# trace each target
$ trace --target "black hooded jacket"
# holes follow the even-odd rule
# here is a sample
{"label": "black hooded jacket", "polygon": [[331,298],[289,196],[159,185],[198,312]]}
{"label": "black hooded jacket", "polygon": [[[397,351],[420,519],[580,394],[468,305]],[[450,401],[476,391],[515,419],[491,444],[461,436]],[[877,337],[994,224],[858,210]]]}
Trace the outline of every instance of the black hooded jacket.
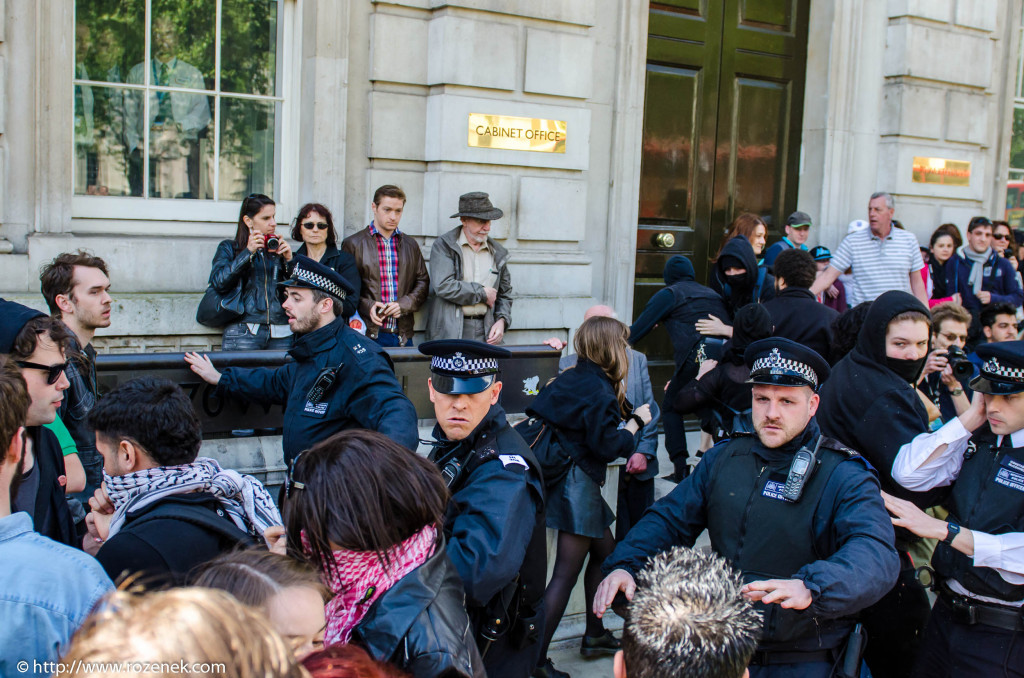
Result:
{"label": "black hooded jacket", "polygon": [[[753,248],[744,236],[736,236],[725,244],[711,272],[709,283],[710,288],[721,296],[731,314],[750,302],[765,302],[775,297],[774,276],[766,272],[757,298],[753,298],[759,275],[759,269]],[[742,262],[746,271],[740,285],[729,284],[724,272],[725,267],[723,259],[734,258]]]}
{"label": "black hooded jacket", "polygon": [[677,255],[669,258],[664,270],[665,287],[652,297],[630,329],[629,343],[634,345],[642,339],[659,323],[664,323],[673,346],[676,368],[680,368],[693,348],[702,337],[694,328],[697,321],[713,315],[726,322],[730,321],[730,314],[719,296],[709,288],[696,282],[693,266],[685,256]]}
{"label": "black hooded jacket", "polygon": [[909,311],[928,312],[924,305],[912,295],[899,291],[890,291],[881,295],[872,303],[853,350],[834,366],[830,379],[821,387],[821,401],[816,417],[823,433],[849,446],[865,457],[877,469],[883,491],[910,501],[923,508],[937,505],[949,488],[939,488],[926,492],[910,492],[891,479],[892,465],[901,447],[928,430],[927,412],[915,388],[886,366],[885,338],[889,322],[899,314]]}

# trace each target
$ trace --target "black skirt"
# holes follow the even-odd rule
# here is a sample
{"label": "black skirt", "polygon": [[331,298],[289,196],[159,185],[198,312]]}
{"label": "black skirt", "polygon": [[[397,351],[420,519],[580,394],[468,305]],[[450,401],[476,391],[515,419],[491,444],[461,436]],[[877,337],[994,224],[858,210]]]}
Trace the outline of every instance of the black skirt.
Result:
{"label": "black skirt", "polygon": [[605,530],[615,521],[615,515],[602,496],[600,486],[574,463],[564,478],[548,489],[546,512],[546,526],[560,531],[597,539],[603,537]]}

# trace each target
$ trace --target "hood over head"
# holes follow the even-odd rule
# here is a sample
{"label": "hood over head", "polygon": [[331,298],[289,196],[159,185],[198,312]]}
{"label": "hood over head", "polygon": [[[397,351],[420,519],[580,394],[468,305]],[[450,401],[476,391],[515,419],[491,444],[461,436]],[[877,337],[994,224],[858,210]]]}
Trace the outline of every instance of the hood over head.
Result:
{"label": "hood over head", "polygon": [[930,319],[929,310],[914,296],[906,292],[891,290],[882,294],[872,302],[859,333],[855,351],[884,366],[886,360],[885,338],[889,322],[896,316],[909,311],[916,311]]}
{"label": "hood over head", "polygon": [[757,260],[753,248],[744,236],[736,236],[727,242],[720,253],[716,265],[719,275],[725,280],[725,264],[730,258],[740,261],[746,270],[740,287],[744,289],[752,289],[757,282],[758,270]]}
{"label": "hood over head", "polygon": [[664,269],[664,280],[666,285],[671,285],[681,281],[695,281],[695,271],[693,266],[689,259],[682,255],[674,255],[666,263]]}

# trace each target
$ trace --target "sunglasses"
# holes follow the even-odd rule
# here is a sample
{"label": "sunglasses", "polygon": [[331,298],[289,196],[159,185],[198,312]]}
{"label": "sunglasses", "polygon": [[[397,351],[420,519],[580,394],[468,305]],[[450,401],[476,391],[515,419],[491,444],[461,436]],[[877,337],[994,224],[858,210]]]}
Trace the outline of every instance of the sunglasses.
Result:
{"label": "sunglasses", "polygon": [[1004,240],[1008,241],[1011,237],[1007,234],[993,234],[992,238],[995,240]]}
{"label": "sunglasses", "polygon": [[327,230],[329,226],[326,222],[314,222],[310,221],[308,222],[302,222],[301,226],[303,229],[310,230],[316,229],[321,230]]}
{"label": "sunglasses", "polygon": [[56,383],[69,365],[68,361],[58,364],[50,365],[46,365],[25,361],[17,361],[16,364],[20,367],[26,369],[33,369],[47,372],[47,384],[52,385]]}
{"label": "sunglasses", "polygon": [[297,455],[293,459],[289,465],[287,473],[284,480],[284,485],[285,497],[291,499],[292,489],[299,490],[304,490],[306,485],[302,482],[294,480],[294,470],[299,460],[308,450],[303,450]]}
{"label": "sunglasses", "polygon": [[942,333],[942,335],[948,342],[952,343],[958,340],[965,342],[967,341],[968,337],[967,335],[961,335],[954,333]]}

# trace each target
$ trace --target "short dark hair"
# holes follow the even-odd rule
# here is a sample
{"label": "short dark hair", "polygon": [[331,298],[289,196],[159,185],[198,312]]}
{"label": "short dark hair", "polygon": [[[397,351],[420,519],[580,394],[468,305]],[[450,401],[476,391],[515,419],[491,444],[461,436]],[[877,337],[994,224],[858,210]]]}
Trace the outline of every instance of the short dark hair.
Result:
{"label": "short dark hair", "polygon": [[774,262],[772,269],[776,278],[782,278],[788,287],[801,288],[810,288],[816,277],[817,268],[813,258],[808,252],[800,249],[790,248],[779,253]]}
{"label": "short dark hair", "polygon": [[291,230],[291,238],[296,241],[303,242],[301,224],[311,213],[315,212],[323,216],[328,226],[326,244],[328,246],[336,247],[337,243],[337,236],[332,214],[328,208],[322,204],[318,203],[307,203],[300,208]]}
{"label": "short dark hair", "polygon": [[976,216],[970,220],[967,229],[968,233],[973,232],[976,228],[983,227],[987,227],[992,228],[993,224],[987,217],[981,216]]}
{"label": "short dark hair", "polygon": [[676,547],[656,556],[638,576],[637,587],[623,631],[622,642],[626,672],[630,678],[665,678],[681,676],[699,676],[707,678],[741,678],[756,648],[762,627],[761,616],[741,593],[742,581],[739,574],[720,556],[712,552],[681,547]]}
{"label": "short dark hair", "polygon": [[858,335],[870,308],[872,302],[862,302],[856,306],[848,309],[833,320],[831,324],[832,338],[829,350],[829,362],[834,365],[853,350],[857,342]]}
{"label": "short dark hair", "polygon": [[39,315],[26,322],[15,338],[10,351],[11,357],[16,360],[26,360],[36,351],[39,337],[45,335],[67,356],[68,349],[71,343],[72,335],[69,329],[58,319],[49,316]]}
{"label": "short dark hair", "polygon": [[930,237],[929,248],[933,248],[940,237],[947,236],[952,237],[955,249],[961,247],[963,243],[962,236],[957,226],[952,223],[945,223],[936,228]]}
{"label": "short dark hair", "polygon": [[373,431],[355,429],[338,433],[300,454],[293,462],[291,481],[304,484],[302,488],[293,490],[283,508],[289,555],[308,560],[319,572],[331,574],[335,567],[332,545],[348,550],[376,553],[381,562],[388,565],[388,551],[428,525],[441,526],[449,493],[440,473],[434,464],[383,435]]}
{"label": "short dark hair", "polygon": [[[27,415],[31,400],[27,390],[26,382],[15,364],[14,360],[0,353],[0,401],[3,405],[0,409],[0,455],[4,455],[19,428],[26,425]],[[4,462],[0,458],[0,465]]]}
{"label": "short dark hair", "polygon": [[372,201],[374,205],[380,205],[380,199],[383,197],[387,197],[396,198],[402,200],[404,205],[407,199],[406,195],[402,189],[395,185],[385,185],[376,189]]}
{"label": "short dark hair", "polygon": [[113,443],[128,440],[137,445],[159,466],[170,466],[191,463],[196,459],[202,442],[201,425],[192,404],[181,388],[169,380],[150,376],[144,376],[132,379],[120,385],[100,399],[89,413],[89,424],[98,436]]}
{"label": "short dark hair", "polygon": [[342,308],[341,303],[338,299],[331,295],[318,289],[312,289],[312,297],[314,304],[316,304],[325,299],[330,299],[332,302],[332,310],[335,318],[339,317],[342,313]]}
{"label": "short dark hair", "polygon": [[963,306],[951,301],[939,304],[931,309],[931,321],[933,333],[938,334],[941,330],[942,323],[948,320],[962,323],[969,326],[972,318],[969,312]]}
{"label": "short dark hair", "polygon": [[40,275],[41,291],[52,314],[60,318],[61,312],[56,303],[56,296],[61,295],[72,296],[74,284],[73,274],[75,266],[79,266],[99,269],[105,275],[109,277],[108,268],[103,259],[92,255],[83,249],[73,252],[60,254],[42,268]]}
{"label": "short dark hair", "polygon": [[1008,302],[995,302],[983,307],[980,316],[980,323],[982,327],[992,327],[996,322],[998,315],[1009,315],[1016,318],[1016,307],[1012,304]]}

